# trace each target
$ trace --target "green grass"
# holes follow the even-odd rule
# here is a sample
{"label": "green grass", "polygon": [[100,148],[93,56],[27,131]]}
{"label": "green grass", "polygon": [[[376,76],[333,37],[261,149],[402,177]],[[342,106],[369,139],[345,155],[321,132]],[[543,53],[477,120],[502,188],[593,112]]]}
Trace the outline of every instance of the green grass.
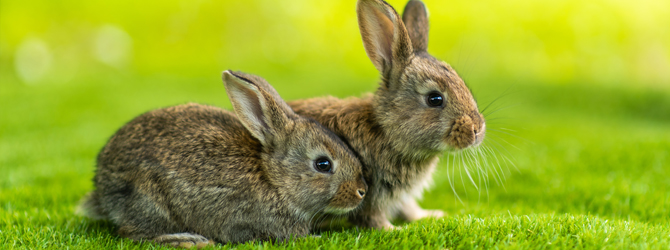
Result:
{"label": "green grass", "polygon": [[[445,248],[584,248],[595,249],[644,248],[661,249],[670,247],[670,124],[668,115],[670,92],[640,89],[595,87],[577,84],[555,85],[539,85],[531,83],[496,83],[483,81],[472,86],[483,106],[502,94],[508,92],[491,109],[506,108],[491,115],[489,127],[503,132],[490,131],[485,145],[494,149],[494,156],[487,155],[488,165],[480,158],[484,172],[472,172],[477,190],[463,171],[464,165],[450,163],[453,156],[445,155],[435,178],[435,185],[421,203],[426,207],[446,210],[447,217],[404,224],[405,230],[386,232],[335,227],[318,238],[307,238],[285,243],[258,242],[222,247],[229,248],[371,249],[388,247],[440,249]],[[68,85],[25,86],[15,82],[6,83],[0,96],[0,231],[0,248],[68,248],[89,249],[97,247],[143,249],[160,247],[149,244],[140,244],[116,237],[112,224],[93,221],[73,214],[79,199],[91,189],[95,155],[111,134],[126,121],[149,109],[193,101],[231,108],[219,79],[139,77],[133,79],[98,80],[95,84],[80,82]],[[303,93],[298,89],[309,80],[270,77],[280,93],[291,98],[303,98],[318,94]],[[360,82],[342,87],[345,95],[375,89],[374,81]],[[494,157],[510,159],[513,164],[493,164]],[[496,184],[496,172],[504,175],[505,181]]]}
{"label": "green grass", "polygon": [[[421,202],[424,207],[445,210],[445,218],[403,224],[404,230],[385,232],[335,226],[318,238],[308,238],[282,243],[257,242],[223,248],[375,249],[398,248],[454,249],[485,248],[524,249],[555,248],[618,249],[670,249],[670,64],[669,1],[562,0],[553,2],[504,0],[496,2],[425,0],[431,14],[430,53],[452,64],[469,83],[482,108],[500,97],[486,112],[489,130],[483,146],[489,153],[468,161],[468,153],[443,156],[433,187]],[[343,97],[374,91],[379,76],[365,55],[356,23],[354,1],[266,1],[128,1],[34,0],[30,1],[0,1],[0,249],[82,249],[113,248],[147,249],[163,247],[117,238],[112,224],[90,220],[73,214],[78,200],[91,189],[96,154],[115,130],[135,116],[155,108],[195,101],[230,108],[219,74],[227,68],[263,75],[286,100],[328,95]],[[407,0],[390,0],[399,12]]]}

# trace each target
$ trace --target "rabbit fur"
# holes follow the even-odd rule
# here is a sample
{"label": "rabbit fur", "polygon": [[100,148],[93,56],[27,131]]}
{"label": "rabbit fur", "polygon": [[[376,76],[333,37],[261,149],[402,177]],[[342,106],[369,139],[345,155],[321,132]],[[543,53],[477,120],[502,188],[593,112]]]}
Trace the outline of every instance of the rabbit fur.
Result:
{"label": "rabbit fur", "polygon": [[363,172],[369,187],[362,209],[349,216],[349,221],[358,226],[377,228],[394,228],[388,217],[398,215],[405,220],[412,221],[427,217],[442,217],[443,211],[422,209],[417,202],[425,188],[431,184],[433,172],[442,153],[478,145],[482,142],[485,132],[485,122],[470,91],[464,82],[450,65],[435,58],[427,52],[428,38],[428,13],[422,1],[410,0],[406,6],[402,19],[389,4],[381,0],[359,0],[357,6],[359,26],[366,53],[381,75],[381,83],[375,94],[357,98],[341,99],[330,97],[293,101],[288,104],[299,114],[314,118],[340,136],[357,153],[363,164]]}
{"label": "rabbit fur", "polygon": [[[311,221],[318,213],[346,213],[358,207],[367,189],[359,160],[337,136],[315,121],[295,114],[263,78],[239,72],[225,71],[222,78],[236,114],[216,107],[194,104],[188,104],[151,111],[139,116],[118,130],[98,155],[94,190],[84,200],[80,211],[94,218],[110,220],[118,226],[119,235],[135,240],[151,240],[158,243],[186,247],[200,247],[216,243],[236,243],[254,240],[278,240],[308,235]],[[316,159],[329,160],[332,168],[325,173],[314,168]]]}

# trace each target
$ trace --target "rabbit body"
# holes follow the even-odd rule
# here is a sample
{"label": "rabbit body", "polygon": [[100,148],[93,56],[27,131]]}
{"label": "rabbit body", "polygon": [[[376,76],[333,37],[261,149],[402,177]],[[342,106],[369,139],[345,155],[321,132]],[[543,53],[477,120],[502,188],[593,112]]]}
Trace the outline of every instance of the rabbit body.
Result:
{"label": "rabbit body", "polygon": [[388,217],[398,215],[409,222],[426,217],[439,217],[443,215],[442,211],[421,209],[416,200],[420,198],[423,190],[431,184],[431,177],[441,154],[446,151],[457,150],[477,145],[482,142],[485,130],[485,122],[469,89],[455,71],[447,64],[434,58],[427,52],[428,36],[428,15],[424,4],[417,0],[409,1],[401,19],[393,8],[382,0],[359,0],[357,10],[359,25],[366,53],[380,73],[382,80],[375,94],[359,98],[339,99],[330,97],[293,101],[288,104],[299,114],[314,118],[340,136],[358,155],[363,164],[364,177],[370,186],[362,209],[349,217],[350,221],[359,226],[378,228],[394,228]]}
{"label": "rabbit body", "polygon": [[[206,237],[224,242],[241,242],[259,235],[282,237],[308,234],[307,218],[292,212],[277,189],[262,180],[268,178],[261,167],[261,147],[232,113],[213,107],[189,104],[150,112],[137,118],[118,131],[98,156],[99,167],[95,179],[98,191],[92,195],[99,205],[99,213],[121,225],[120,234],[136,239],[151,238],[165,234],[191,230]],[[221,209],[222,204],[235,209]],[[268,221],[263,218],[271,218],[279,221]],[[217,232],[217,236],[205,232]],[[127,154],[135,151],[139,154]]]}
{"label": "rabbit body", "polygon": [[[230,72],[223,78],[235,83],[225,85],[237,114],[211,106],[188,104],[151,111],[136,118],[121,128],[109,141],[97,158],[98,167],[94,181],[96,188],[85,201],[83,207],[91,217],[108,219],[119,226],[119,235],[136,240],[150,240],[176,246],[199,247],[217,242],[230,243],[304,236],[309,233],[310,221],[319,212],[347,212],[359,205],[367,186],[362,178],[360,162],[336,136],[316,122],[295,115],[267,84],[253,76]],[[314,158],[329,159],[334,166],[329,172],[318,172],[313,167]]]}
{"label": "rabbit body", "polygon": [[[342,136],[347,143],[358,155],[363,164],[363,174],[368,186],[368,192],[363,202],[362,209],[351,215],[349,220],[358,226],[378,228],[392,228],[388,216],[399,214],[406,220],[415,220],[425,217],[431,214],[415,214],[417,207],[412,207],[415,198],[420,198],[423,190],[431,184],[431,176],[439,159],[437,155],[429,153],[422,154],[409,151],[416,154],[407,154],[408,150],[404,148],[403,142],[395,140],[383,131],[383,127],[378,124],[375,119],[372,97],[368,96],[363,98],[338,99],[333,97],[302,100],[288,103],[300,114],[314,118],[337,134]],[[439,211],[422,211],[426,213],[439,213]]]}

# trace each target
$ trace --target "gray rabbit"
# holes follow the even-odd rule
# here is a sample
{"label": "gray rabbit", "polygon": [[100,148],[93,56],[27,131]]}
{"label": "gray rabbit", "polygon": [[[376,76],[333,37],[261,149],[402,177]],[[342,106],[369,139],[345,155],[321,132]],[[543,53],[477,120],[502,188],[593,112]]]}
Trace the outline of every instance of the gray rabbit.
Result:
{"label": "gray rabbit", "polygon": [[83,200],[81,211],[91,217],[110,220],[119,227],[118,232],[121,236],[136,240],[151,240],[158,243],[184,247],[201,247],[215,243],[237,243],[252,240],[278,240],[308,235],[311,221],[318,213],[344,214],[359,207],[367,189],[359,160],[337,136],[315,121],[296,114],[263,78],[239,72],[224,71],[223,80],[236,114],[216,107],[194,104],[188,104],[151,111],[139,116],[118,130],[99,154],[95,179],[95,190]]}

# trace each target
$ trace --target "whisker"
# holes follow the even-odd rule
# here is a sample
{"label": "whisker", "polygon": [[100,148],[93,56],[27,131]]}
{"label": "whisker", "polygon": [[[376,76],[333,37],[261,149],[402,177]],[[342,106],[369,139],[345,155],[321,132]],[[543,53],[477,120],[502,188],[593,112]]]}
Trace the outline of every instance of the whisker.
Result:
{"label": "whisker", "polygon": [[328,225],[329,229],[333,230],[332,229],[333,227],[333,223],[334,221],[338,221],[340,220],[342,215],[341,214],[337,214],[336,216],[335,214],[335,218],[331,219],[329,223],[329,227]]}
{"label": "whisker", "polygon": [[324,213],[321,213],[314,221],[313,228],[316,229],[323,230],[323,227],[321,227],[321,223],[327,218],[331,215],[329,215]]}
{"label": "whisker", "polygon": [[499,129],[491,128],[486,128],[487,132],[497,132],[502,134],[506,134],[507,135],[512,136],[519,139],[524,139],[525,141],[525,138],[519,136],[511,133],[516,132],[517,132],[516,130],[508,129],[503,129],[497,128]]}
{"label": "whisker", "polygon": [[477,173],[478,171],[478,182],[482,187],[482,181],[484,185],[484,189],[488,189],[488,174],[482,166],[480,161],[475,152],[473,149],[469,149],[470,158],[472,159],[473,163],[476,167]]}
{"label": "whisker", "polygon": [[[491,142],[497,144],[498,146],[491,144],[492,147],[497,150],[500,151],[501,148],[506,151],[508,155],[510,155],[514,160],[514,156],[504,147],[494,139],[493,138],[489,138]],[[516,167],[517,166],[512,163],[512,165]],[[501,158],[502,157],[505,155],[501,154]],[[510,162],[511,164],[511,161]],[[518,172],[518,169],[517,170]]]}
{"label": "whisker", "polygon": [[508,105],[497,109],[490,112],[491,113],[487,113],[479,112],[486,117],[490,116],[500,111],[514,107],[520,105],[520,103],[516,103],[514,104]]}
{"label": "whisker", "polygon": [[[484,150],[488,150],[496,161],[496,164],[492,164],[493,166],[494,172],[498,177],[500,180],[500,186],[501,186],[505,189],[503,178],[506,182],[506,178],[500,162],[497,156],[493,150],[489,147],[484,147]],[[500,173],[499,174],[498,169],[500,169]]]}
{"label": "whisker", "polygon": [[[506,181],[505,171],[502,166],[504,163],[505,162],[498,162],[498,168],[500,169],[501,175]],[[497,155],[498,153],[495,151],[494,151],[493,147],[489,147],[489,150],[492,154]],[[509,169],[509,167],[507,167],[507,174],[510,175],[511,175],[511,173]],[[497,159],[498,161],[497,157],[496,155],[496,161]],[[505,166],[507,166],[506,164]]]}
{"label": "whisker", "polygon": [[496,128],[498,129],[512,132],[519,132],[516,130],[507,128],[499,127],[500,128]]}
{"label": "whisker", "polygon": [[[466,196],[467,198],[468,196],[468,194],[466,186],[464,180],[463,175],[463,171],[459,171],[459,173],[462,185],[463,185]],[[467,166],[464,162],[463,158],[462,157],[462,152],[459,152],[458,155],[461,162],[461,164],[463,168],[467,168]]]}
{"label": "whisker", "polygon": [[[477,147],[476,150],[479,157],[483,160],[483,164],[487,166],[489,165],[488,162],[488,158],[483,152],[481,147]],[[488,181],[487,183],[486,193],[487,199],[487,203],[490,203],[490,197],[488,187]],[[494,177],[494,181],[498,182],[495,178],[495,174]],[[487,181],[489,176],[487,171]]]}
{"label": "whisker", "polygon": [[[522,151],[521,149],[514,145],[509,142],[502,137],[498,136],[494,134],[490,134],[490,136],[496,137],[494,138],[497,139],[501,140],[505,143],[516,149],[520,151]],[[529,141],[529,143],[533,144],[535,143],[533,143]],[[520,138],[518,138],[524,140],[526,139]],[[491,139],[495,139],[493,138],[488,138]]]}
{"label": "whisker", "polygon": [[450,173],[450,169],[453,165],[453,161],[450,167],[449,160],[452,156],[451,153],[448,153],[446,162],[447,168],[446,172],[447,176],[447,180],[456,198],[458,198],[458,195],[454,187],[451,176],[453,175]]}
{"label": "whisker", "polygon": [[[447,172],[448,180],[450,184],[450,186],[456,198],[463,206],[464,204],[460,197],[455,189],[455,181],[449,175],[449,169],[448,167]],[[452,172],[452,176],[456,174],[454,173],[455,169],[455,160],[456,156],[451,154],[449,154],[449,157],[452,157],[452,169],[451,167]]]}
{"label": "whisker", "polygon": [[505,93],[501,94],[501,95],[497,97],[481,110],[480,109],[480,113],[484,113],[488,108],[492,107],[493,104],[498,101],[503,97],[510,94],[506,94]]}
{"label": "whisker", "polygon": [[464,168],[467,175],[471,182],[475,187],[478,191],[479,189],[479,188],[473,179],[471,175],[469,170],[467,169],[470,168],[466,165]]}
{"label": "whisker", "polygon": [[512,147],[517,150],[522,150],[515,145],[507,141],[504,136],[509,136],[514,138],[512,139],[517,139],[522,141],[524,143],[535,145],[536,143],[532,141],[522,137],[511,134],[508,135],[503,133],[499,131],[493,131],[487,135],[490,137],[487,139],[494,139],[501,140],[501,142],[506,144]]}
{"label": "whisker", "polygon": [[[488,160],[488,155],[487,157],[486,152],[484,146],[481,146],[477,148],[477,151],[479,155],[484,163],[484,165],[488,166],[492,165]],[[493,167],[494,173],[493,178],[497,185],[502,185],[502,179],[500,179],[500,177],[497,172],[497,170],[494,165]]]}
{"label": "whisker", "polygon": [[514,84],[510,86],[501,93],[500,96],[497,97],[492,101],[483,109],[479,112],[481,113],[485,112],[491,105],[503,97],[507,96],[515,92],[508,92],[511,88],[515,86],[515,84]]}
{"label": "whisker", "polygon": [[[476,168],[475,168],[477,176],[479,186],[482,186],[482,177],[486,176],[486,174],[481,170],[483,170],[479,164],[479,162],[475,156],[473,155],[472,150],[468,150],[467,153],[468,153],[468,157],[472,163]],[[478,203],[480,203],[481,199],[481,191],[482,190],[478,189]],[[486,182],[484,182],[485,189],[488,189],[488,186]]]}
{"label": "whisker", "polygon": [[511,129],[507,128],[500,127],[496,128],[489,128],[489,130],[496,131],[500,131],[515,132],[519,132],[516,130]]}
{"label": "whisker", "polygon": [[314,220],[317,216],[321,216],[320,213],[321,212],[318,212],[316,213],[310,218],[309,223],[310,227],[310,231],[315,231],[316,229],[315,225],[313,224],[312,224]]}
{"label": "whisker", "polygon": [[509,163],[518,171],[519,171],[518,166],[517,168],[516,164],[513,163],[510,159],[503,155],[500,155]]}
{"label": "whisker", "polygon": [[[491,121],[501,120],[505,120],[518,119],[513,117],[508,117],[502,116],[504,117],[486,117],[485,121],[486,121],[487,124],[491,123]],[[496,122],[495,124],[501,124],[497,122]]]}

